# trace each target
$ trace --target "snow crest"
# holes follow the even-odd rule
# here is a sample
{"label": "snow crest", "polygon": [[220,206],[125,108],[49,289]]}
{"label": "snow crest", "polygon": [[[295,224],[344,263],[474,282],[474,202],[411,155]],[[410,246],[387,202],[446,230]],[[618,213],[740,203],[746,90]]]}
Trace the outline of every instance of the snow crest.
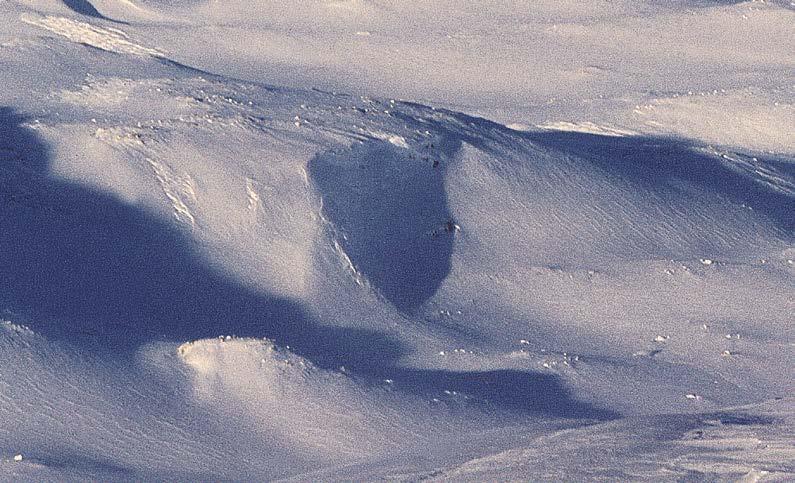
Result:
{"label": "snow crest", "polygon": [[20,16],[23,22],[42,28],[55,34],[64,37],[73,42],[84,44],[111,52],[140,56],[162,57],[163,53],[156,49],[146,47],[133,42],[126,33],[119,29],[99,27],[88,23],[55,16],[41,16],[27,13]]}

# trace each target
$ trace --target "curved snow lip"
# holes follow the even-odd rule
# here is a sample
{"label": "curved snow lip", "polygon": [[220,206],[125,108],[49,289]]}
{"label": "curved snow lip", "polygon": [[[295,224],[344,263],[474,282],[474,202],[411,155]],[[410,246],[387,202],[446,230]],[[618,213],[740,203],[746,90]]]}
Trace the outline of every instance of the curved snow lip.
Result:
{"label": "curved snow lip", "polygon": [[[640,135],[633,135],[627,131],[591,132],[580,130],[518,130],[483,118],[441,109],[436,109],[450,118],[443,122],[435,119],[427,123],[436,131],[469,144],[487,153],[502,156],[500,148],[526,140],[530,145],[580,159],[594,166],[616,180],[623,180],[636,186],[657,191],[666,196],[675,196],[672,187],[681,184],[690,185],[734,203],[753,206],[755,211],[767,217],[787,236],[791,236],[795,227],[795,173],[792,158],[785,154],[748,153],[738,154],[726,148],[718,149],[686,138]],[[405,115],[395,112],[397,118]]]}
{"label": "curved snow lip", "polygon": [[163,53],[157,49],[149,48],[131,41],[126,33],[118,29],[110,27],[104,28],[85,22],[78,21],[67,18],[49,15],[45,16],[26,13],[20,17],[23,22],[36,26],[63,37],[73,42],[97,48],[105,51],[142,57],[152,57],[156,58],[163,57]]}

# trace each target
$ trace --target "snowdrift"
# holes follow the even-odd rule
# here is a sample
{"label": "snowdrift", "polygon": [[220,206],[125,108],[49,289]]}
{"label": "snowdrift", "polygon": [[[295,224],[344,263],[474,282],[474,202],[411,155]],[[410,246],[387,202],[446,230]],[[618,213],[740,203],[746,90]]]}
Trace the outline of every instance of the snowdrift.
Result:
{"label": "snowdrift", "polygon": [[[55,6],[27,0],[2,6],[16,19],[0,32],[0,373],[0,471],[11,479],[193,480],[334,479],[512,479],[534,472],[540,478],[760,477],[792,474],[792,391],[795,172],[792,155],[778,130],[755,145],[733,145],[591,123],[504,124],[473,115],[387,98],[272,85],[186,65],[155,39],[181,8],[203,18],[220,15],[214,2],[64,2]],[[368,2],[312,2],[294,15],[332,8],[334,24],[356,14],[382,26],[384,6]],[[713,448],[750,447],[716,463]],[[677,120],[683,111],[671,106],[662,116]],[[766,443],[776,457],[757,449]]]}

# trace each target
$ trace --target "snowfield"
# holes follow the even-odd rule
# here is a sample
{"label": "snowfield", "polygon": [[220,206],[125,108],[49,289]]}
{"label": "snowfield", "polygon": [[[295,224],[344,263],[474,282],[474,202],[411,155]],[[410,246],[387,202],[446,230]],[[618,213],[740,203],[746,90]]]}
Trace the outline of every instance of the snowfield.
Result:
{"label": "snowfield", "polygon": [[4,0],[0,27],[0,481],[349,481],[354,480],[787,481],[795,478],[795,10],[790,1],[521,1],[315,0],[292,2],[265,0]]}

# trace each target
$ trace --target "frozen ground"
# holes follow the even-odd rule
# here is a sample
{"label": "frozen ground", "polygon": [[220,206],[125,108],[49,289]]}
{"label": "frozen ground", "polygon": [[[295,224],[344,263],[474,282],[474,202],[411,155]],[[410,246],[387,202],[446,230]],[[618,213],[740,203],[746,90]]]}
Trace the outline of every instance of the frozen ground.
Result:
{"label": "frozen ground", "polygon": [[315,0],[292,3],[266,0],[6,0],[0,4],[0,340],[0,479],[13,481],[258,480],[708,480],[785,481],[795,478],[795,107],[795,9],[790,2],[515,1]]}

